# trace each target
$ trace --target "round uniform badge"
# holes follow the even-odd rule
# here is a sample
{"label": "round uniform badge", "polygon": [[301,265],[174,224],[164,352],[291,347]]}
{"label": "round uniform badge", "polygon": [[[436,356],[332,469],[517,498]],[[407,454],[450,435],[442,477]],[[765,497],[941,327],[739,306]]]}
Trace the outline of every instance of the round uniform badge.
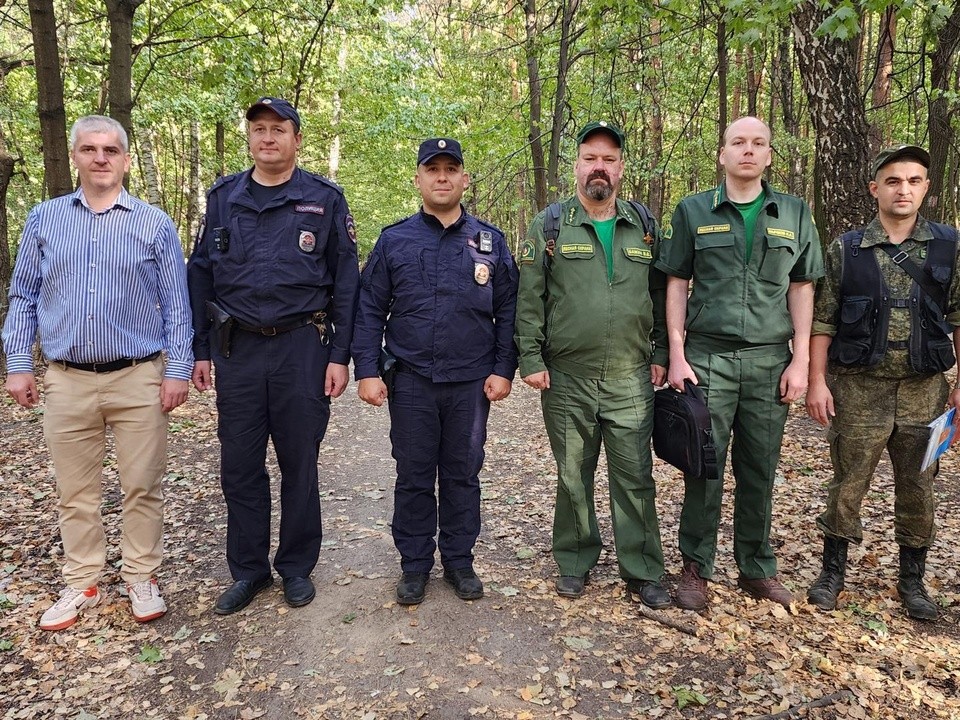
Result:
{"label": "round uniform badge", "polygon": [[490,273],[489,268],[486,264],[477,262],[479,263],[475,263],[474,278],[477,284],[481,285],[485,285],[489,282]]}
{"label": "round uniform badge", "polygon": [[313,252],[316,246],[316,239],[313,233],[309,231],[300,231],[298,246],[304,253],[309,253]]}

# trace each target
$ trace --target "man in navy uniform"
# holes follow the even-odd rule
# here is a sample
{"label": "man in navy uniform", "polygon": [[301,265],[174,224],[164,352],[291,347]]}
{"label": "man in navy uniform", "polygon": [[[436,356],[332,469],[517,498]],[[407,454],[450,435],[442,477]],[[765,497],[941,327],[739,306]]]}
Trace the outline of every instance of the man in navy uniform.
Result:
{"label": "man in navy uniform", "polygon": [[[412,605],[422,602],[438,543],[445,578],[462,600],[482,598],[483,586],[473,569],[473,548],[480,531],[480,481],[490,403],[508,396],[517,365],[513,338],[518,272],[500,230],[468,214],[460,202],[469,183],[459,142],[448,138],[434,138],[421,143],[414,183],[423,198],[420,212],[384,229],[362,274],[360,297],[352,350],[361,399],[378,407],[389,397],[393,454],[397,464],[392,533],[401,558],[402,573],[396,592],[398,603]],[[393,362],[388,385],[377,373]],[[386,362],[379,361],[384,337]]]}
{"label": "man in navy uniform", "polygon": [[281,473],[279,545],[272,564],[283,580],[285,601],[294,608],[311,602],[316,593],[310,577],[318,559],[321,535],[317,458],[330,414],[330,400],[341,395],[348,382],[349,351],[359,278],[354,224],[340,186],[296,166],[301,139],[299,112],[286,100],[264,97],[246,111],[249,150],[255,165],[244,172],[217,180],[208,194],[207,213],[187,270],[195,333],[193,382],[200,391],[211,387],[211,359],[215,365],[221,451],[221,482],[228,509],[227,561],[235,583],[219,597],[214,612],[226,615],[246,607],[257,593],[273,584],[269,560],[271,497],[265,462],[268,437],[272,439]]}

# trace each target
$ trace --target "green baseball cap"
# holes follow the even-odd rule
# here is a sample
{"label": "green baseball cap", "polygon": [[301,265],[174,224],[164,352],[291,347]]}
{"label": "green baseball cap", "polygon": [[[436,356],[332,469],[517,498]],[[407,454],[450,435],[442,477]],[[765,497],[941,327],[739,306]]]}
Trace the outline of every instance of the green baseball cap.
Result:
{"label": "green baseball cap", "polygon": [[597,132],[604,132],[610,135],[622,150],[625,145],[625,137],[623,131],[615,125],[607,121],[601,120],[590,122],[581,129],[576,138],[578,146],[584,142],[589,136]]}
{"label": "green baseball cap", "polygon": [[911,159],[916,161],[929,170],[930,164],[930,156],[928,152],[919,146],[911,145],[899,145],[886,148],[880,151],[875,157],[872,164],[872,177],[875,177],[878,171],[887,164],[903,159]]}

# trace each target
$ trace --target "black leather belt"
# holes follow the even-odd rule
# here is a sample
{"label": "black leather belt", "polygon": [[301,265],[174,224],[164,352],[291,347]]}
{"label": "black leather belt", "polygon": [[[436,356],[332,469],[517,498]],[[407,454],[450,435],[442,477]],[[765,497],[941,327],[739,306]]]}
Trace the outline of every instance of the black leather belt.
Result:
{"label": "black leather belt", "polygon": [[314,319],[314,313],[300,319],[290,324],[280,326],[262,327],[248,325],[237,321],[235,326],[244,331],[265,336],[273,336],[291,331],[313,323]]}
{"label": "black leather belt", "polygon": [[95,373],[109,373],[154,360],[160,355],[160,352],[156,352],[148,356],[141,358],[125,358],[113,361],[100,363],[79,363],[63,360],[50,361],[68,368]]}

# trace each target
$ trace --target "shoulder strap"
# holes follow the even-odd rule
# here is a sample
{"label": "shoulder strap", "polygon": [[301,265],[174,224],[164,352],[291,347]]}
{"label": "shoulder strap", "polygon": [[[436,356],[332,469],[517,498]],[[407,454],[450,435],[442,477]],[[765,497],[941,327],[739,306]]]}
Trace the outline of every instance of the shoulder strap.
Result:
{"label": "shoulder strap", "polygon": [[927,273],[910,260],[907,253],[890,244],[884,244],[879,246],[891,259],[895,263],[909,275],[931,299],[936,305],[941,314],[946,314],[943,308],[945,298],[943,288]]}
{"label": "shoulder strap", "polygon": [[543,230],[544,236],[546,240],[556,240],[559,234],[561,206],[560,202],[550,203],[546,209]]}
{"label": "shoulder strap", "polygon": [[633,200],[629,200],[630,204],[638,214],[643,230],[645,235],[649,235],[651,238],[654,237],[655,223],[653,216],[648,207],[639,201]]}

